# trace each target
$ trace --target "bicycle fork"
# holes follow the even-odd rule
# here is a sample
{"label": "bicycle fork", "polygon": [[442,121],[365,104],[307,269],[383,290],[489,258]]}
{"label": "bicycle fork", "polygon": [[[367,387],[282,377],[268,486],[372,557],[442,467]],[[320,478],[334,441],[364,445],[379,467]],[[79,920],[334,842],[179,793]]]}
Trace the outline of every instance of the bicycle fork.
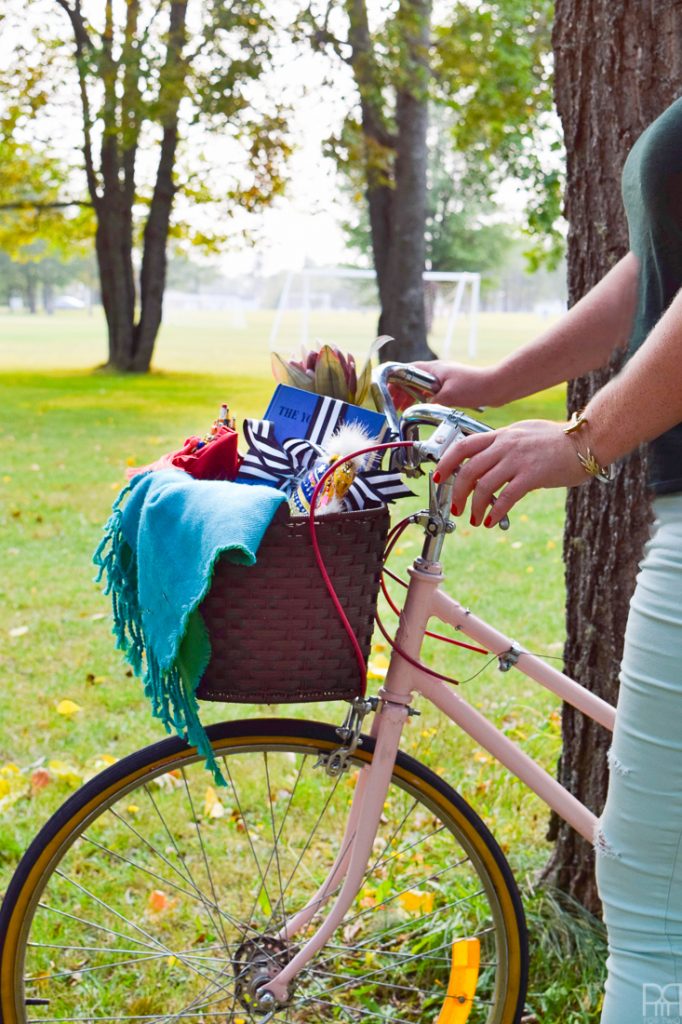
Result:
{"label": "bicycle fork", "polygon": [[410,710],[406,705],[383,701],[373,723],[372,733],[377,735],[373,764],[361,768],[359,774],[341,847],[328,877],[310,902],[285,924],[277,938],[289,941],[314,915],[341,883],[341,889],[331,910],[317,931],[277,976],[259,990],[259,1003],[263,1009],[272,1009],[275,1004],[284,1005],[288,999],[290,983],[330,938],[343,919],[360,889],[372,851],[391,778],[402,731]]}
{"label": "bicycle fork", "polygon": [[[373,720],[371,734],[375,741],[373,762],[360,770],[342,843],[329,876],[308,904],[284,925],[277,938],[287,941],[309,921],[340,884],[341,889],[331,910],[317,931],[284,968],[258,990],[257,1001],[260,1009],[274,1011],[288,1002],[290,983],[326,943],[340,924],[360,889],[373,848],[392,775],[403,728],[412,711],[410,707],[413,678],[409,663],[394,655],[384,687],[380,691],[380,706]],[[409,573],[412,577],[396,640],[398,647],[414,658],[418,658],[426,624],[429,618],[430,596],[442,577],[435,563],[429,572],[415,566]]]}

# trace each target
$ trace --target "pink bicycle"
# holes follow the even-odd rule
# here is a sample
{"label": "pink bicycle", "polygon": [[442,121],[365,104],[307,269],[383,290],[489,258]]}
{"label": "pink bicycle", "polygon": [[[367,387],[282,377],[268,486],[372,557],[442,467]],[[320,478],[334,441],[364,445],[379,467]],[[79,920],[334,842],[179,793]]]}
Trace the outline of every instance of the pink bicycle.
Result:
{"label": "pink bicycle", "polygon": [[[615,709],[470,612],[445,592],[439,558],[450,524],[451,480],[435,487],[430,480],[430,508],[411,518],[424,526],[424,548],[409,571],[410,580],[388,672],[378,695],[353,700],[342,727],[297,719],[251,719],[214,725],[208,731],[228,788],[214,789],[195,750],[177,739],[164,740],[118,761],[75,793],[42,829],[19,865],[0,911],[0,1005],[4,1024],[113,1021],[221,1021],[236,1024],[326,1021],[409,1024],[512,1024],[521,1020],[526,992],[528,953],[523,909],[513,875],[497,843],[480,818],[448,782],[398,748],[415,697],[430,702],[526,784],[588,840],[593,840],[596,818],[449,685],[418,662],[429,619],[447,623],[498,660],[500,669],[519,671],[612,730]],[[390,421],[409,444],[394,456],[409,476],[460,435],[489,428],[464,414],[430,404],[415,404],[399,419],[387,391],[390,380],[424,391],[434,380],[408,366],[380,366],[375,381]],[[428,440],[419,440],[424,425],[437,428]]]}

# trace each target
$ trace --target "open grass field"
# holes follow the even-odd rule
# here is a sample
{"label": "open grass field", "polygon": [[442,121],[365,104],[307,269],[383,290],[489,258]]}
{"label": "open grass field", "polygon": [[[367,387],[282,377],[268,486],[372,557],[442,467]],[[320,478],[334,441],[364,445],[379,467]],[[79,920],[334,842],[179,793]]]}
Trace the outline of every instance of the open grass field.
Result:
{"label": "open grass field", "polygon": [[[175,314],[164,327],[155,360],[156,373],[126,378],[91,371],[106,356],[101,319],[70,313],[47,318],[0,314],[0,427],[0,529],[2,533],[0,593],[0,892],[32,834],[73,788],[105,764],[162,735],[162,727],[151,718],[140,686],[113,648],[107,602],[93,582],[92,555],[127,466],[144,463],[209,425],[221,401],[227,401],[239,418],[261,414],[273,389],[268,367],[267,314],[249,314],[245,326],[233,327],[221,314]],[[562,492],[554,491],[531,495],[513,515],[510,532],[474,530],[463,522],[447,546],[448,586],[458,598],[533,650],[560,659],[563,637]],[[514,870],[531,892],[534,874],[549,854],[546,808],[518,782],[511,780],[467,739],[445,730],[434,711],[425,712],[407,732],[406,749],[446,776],[476,808],[502,844]],[[462,680],[462,692],[553,773],[560,748],[559,702],[512,672],[501,676],[496,666],[431,642],[427,655],[431,663]],[[580,960],[554,989],[538,965],[532,986],[539,1020],[596,1021],[595,978],[583,976],[584,964]],[[481,316],[479,360],[485,364],[534,335],[543,325],[536,317]],[[528,416],[562,417],[563,389],[555,389],[485,416],[493,426]],[[269,709],[205,705],[204,722],[273,712]],[[301,705],[274,712],[341,719],[343,707]],[[326,333],[330,324],[311,324],[312,333],[348,346],[368,324],[352,322],[343,338]],[[392,562],[402,568],[420,549],[420,536],[407,532]],[[583,940],[563,934],[546,955],[550,965]],[[287,338],[292,348],[297,325],[289,324]],[[405,510],[422,505],[419,497],[404,503]]]}
{"label": "open grass field", "polygon": [[[233,374],[238,367],[239,374],[261,376],[269,371],[269,339],[275,312],[264,310],[236,314],[228,312],[174,310],[167,315],[155,350],[154,367],[164,371]],[[51,316],[40,314],[33,317],[9,313],[0,307],[0,368],[44,371],[48,369],[88,369],[106,361],[106,336],[103,315],[98,307],[90,316],[87,311],[59,311]],[[532,314],[480,314],[478,320],[477,361],[488,364],[535,335],[547,324],[545,320]],[[376,330],[376,314],[371,312],[313,311],[309,316],[308,337],[332,342],[358,356],[363,355]],[[301,316],[290,311],[282,319],[275,348],[286,356],[300,347],[303,325]],[[462,317],[456,324],[450,357],[462,359],[467,351],[468,317]],[[436,351],[445,325],[439,321],[434,326]]]}

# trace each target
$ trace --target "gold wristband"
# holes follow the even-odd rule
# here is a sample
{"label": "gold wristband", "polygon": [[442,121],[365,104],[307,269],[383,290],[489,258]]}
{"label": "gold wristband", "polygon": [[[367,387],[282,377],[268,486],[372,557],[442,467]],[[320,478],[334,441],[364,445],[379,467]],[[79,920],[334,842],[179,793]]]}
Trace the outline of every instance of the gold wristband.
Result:
{"label": "gold wristband", "polygon": [[[610,483],[613,479],[613,471],[611,466],[601,466],[588,444],[583,453],[576,444],[576,455],[581,465],[587,474],[604,483]],[[582,427],[588,427],[588,419],[583,413],[574,412],[569,423],[564,429],[564,433],[569,436],[576,434]]]}

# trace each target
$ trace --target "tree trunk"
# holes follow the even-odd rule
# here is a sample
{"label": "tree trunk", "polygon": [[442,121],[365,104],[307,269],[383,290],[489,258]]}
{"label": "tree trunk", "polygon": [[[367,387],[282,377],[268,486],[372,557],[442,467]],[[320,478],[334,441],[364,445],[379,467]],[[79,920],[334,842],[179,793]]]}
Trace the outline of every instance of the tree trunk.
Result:
{"label": "tree trunk", "polygon": [[34,264],[30,263],[24,264],[24,291],[26,301],[30,314],[37,314],[37,278]]}
{"label": "tree trunk", "polygon": [[424,293],[427,166],[428,88],[422,56],[428,45],[430,3],[412,3],[419,28],[419,35],[408,39],[407,44],[411,60],[411,90],[400,90],[397,99],[397,138],[395,168],[395,189],[392,204],[391,235],[386,272],[387,285],[384,289],[387,296],[379,322],[379,334],[387,334],[396,339],[385,346],[381,357],[405,361],[432,357],[427,341]]}
{"label": "tree trunk", "polygon": [[140,320],[136,324],[136,291],[133,258],[134,231],[133,208],[136,201],[135,170],[141,120],[140,61],[137,44],[140,0],[127,0],[122,50],[116,52],[113,0],[104,0],[105,22],[97,68],[102,86],[102,116],[101,161],[99,175],[94,162],[93,118],[88,90],[87,67],[93,47],[78,3],[72,7],[58,0],[71,21],[75,41],[84,130],[83,149],[88,191],[98,219],[95,240],[102,301],[108,326],[109,350],[108,367],[121,372],[147,372],[161,321],[166,265],[166,247],[174,193],[173,172],[178,136],[178,110],[185,91],[187,67],[182,54],[186,41],[187,0],[170,1],[168,33],[158,103],[162,116],[163,133],[156,183],[145,228],[140,287]]}
{"label": "tree trunk", "polygon": [[172,175],[177,139],[177,129],[165,131],[155,190],[145,228],[143,256],[140,278],[141,311],[135,334],[135,356],[132,369],[145,373],[149,368],[157,335],[161,324],[163,297],[165,287],[167,260],[166,248],[174,191]]}
{"label": "tree trunk", "polygon": [[382,77],[375,59],[365,0],[347,0],[352,69],[360,96],[362,130],[365,142],[365,176],[373,255],[381,308],[378,333],[391,335],[395,340],[382,348],[382,358],[404,361],[434,357],[427,344],[423,286],[425,259],[428,99],[428,58],[431,0],[402,0],[396,17],[404,50],[401,54],[400,81],[396,94],[396,133],[389,130],[383,104]]}
{"label": "tree trunk", "polygon": [[132,259],[132,214],[121,201],[120,189],[106,191],[98,204],[96,234],[95,238],[102,302],[107,323],[109,348],[108,368],[123,372],[130,372],[133,368],[135,353],[135,294],[134,271]]}
{"label": "tree trunk", "polygon": [[167,256],[166,250],[175,190],[173,176],[178,138],[178,110],[183,95],[186,70],[182,57],[186,39],[187,0],[172,0],[166,55],[162,76],[163,83],[162,98],[164,105],[163,133],[154,191],[145,227],[140,283],[140,318],[135,330],[135,352],[132,369],[138,372],[148,372],[155,343],[162,319],[163,298],[166,280]]}
{"label": "tree trunk", "polygon": [[[628,248],[627,227],[621,200],[620,177],[626,155],[639,134],[679,94],[682,83],[682,9],[679,0],[658,0],[656,6],[629,0],[617,5],[610,0],[556,0],[553,40],[556,72],[555,93],[567,148],[566,212],[569,223],[568,258],[569,298],[571,305],[595,285]],[[650,518],[643,457],[637,453],[618,467],[615,482],[608,487],[595,482],[569,491],[564,546],[567,594],[566,672],[612,704],[617,700],[618,670],[629,601]],[[565,704],[562,716],[563,750],[558,769],[559,781],[598,815],[604,806],[608,777],[605,754],[611,739],[606,731]],[[548,836],[557,842],[543,876],[598,914],[600,907],[594,879],[593,849],[554,814]],[[619,369],[619,358],[606,369],[569,383],[568,412],[578,409]]]}
{"label": "tree trunk", "polygon": [[55,302],[54,286],[52,282],[48,280],[44,280],[42,285],[43,299],[43,308],[46,314],[50,315],[54,314]]}

